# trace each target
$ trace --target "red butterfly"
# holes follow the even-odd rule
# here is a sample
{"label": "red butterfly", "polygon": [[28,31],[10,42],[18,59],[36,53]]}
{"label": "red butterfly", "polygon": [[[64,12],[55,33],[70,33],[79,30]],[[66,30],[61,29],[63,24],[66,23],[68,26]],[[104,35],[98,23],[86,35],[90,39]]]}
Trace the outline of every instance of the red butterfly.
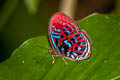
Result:
{"label": "red butterfly", "polygon": [[51,50],[50,48],[49,51],[52,55],[53,60],[53,64],[55,60],[54,57],[55,56],[60,57],[65,61],[66,65],[68,63],[63,59],[65,58],[73,61],[77,61],[85,59],[88,59],[90,57],[91,53],[92,43],[90,38],[84,30],[80,30],[78,25],[71,19],[66,15],[65,14],[60,12],[61,13],[57,13],[52,16],[49,22],[48,31],[49,42],[51,46]]}

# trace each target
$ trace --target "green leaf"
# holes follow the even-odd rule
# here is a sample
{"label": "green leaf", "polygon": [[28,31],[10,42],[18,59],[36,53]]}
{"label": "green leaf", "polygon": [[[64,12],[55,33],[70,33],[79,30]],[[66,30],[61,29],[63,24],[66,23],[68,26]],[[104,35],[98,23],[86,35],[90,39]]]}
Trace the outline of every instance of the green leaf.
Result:
{"label": "green leaf", "polygon": [[55,64],[52,64],[52,59],[51,54],[48,53],[48,48],[50,47],[48,43],[47,36],[42,36],[30,39],[24,42],[19,48],[15,50],[9,59],[2,63],[0,63],[0,70],[1,68],[0,75],[0,80],[116,80],[120,79],[120,49],[119,51],[120,45],[120,22],[120,17],[116,16],[110,16],[98,14],[94,14],[90,16],[89,16],[86,18],[77,22],[81,29],[85,29],[87,33],[91,36],[92,42],[93,44],[92,53],[91,57],[87,60],[85,60],[74,62],[67,60],[69,64],[68,66],[60,59],[62,58],[54,58],[56,59]]}

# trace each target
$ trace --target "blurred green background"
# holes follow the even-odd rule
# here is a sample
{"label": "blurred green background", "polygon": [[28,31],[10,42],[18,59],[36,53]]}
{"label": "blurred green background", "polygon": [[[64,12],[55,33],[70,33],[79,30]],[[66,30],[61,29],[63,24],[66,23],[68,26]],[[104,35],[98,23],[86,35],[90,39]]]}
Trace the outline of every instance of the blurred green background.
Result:
{"label": "blurred green background", "polygon": [[[22,43],[26,40],[30,38],[43,35],[47,35],[47,31],[49,19],[53,13],[57,12],[62,11],[66,13],[70,16],[74,18],[75,20],[79,20],[91,14],[96,12],[104,14],[119,15],[120,15],[120,0],[4,0],[0,0],[0,62],[2,62],[8,58],[9,58],[13,51]],[[68,2],[68,4],[65,3]],[[69,2],[71,1],[71,3]]]}

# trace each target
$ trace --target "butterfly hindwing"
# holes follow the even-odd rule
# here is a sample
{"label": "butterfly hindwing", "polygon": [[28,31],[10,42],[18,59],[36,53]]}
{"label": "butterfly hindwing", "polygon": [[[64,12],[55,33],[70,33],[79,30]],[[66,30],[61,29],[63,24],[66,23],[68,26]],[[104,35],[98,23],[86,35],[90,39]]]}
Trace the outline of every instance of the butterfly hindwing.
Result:
{"label": "butterfly hindwing", "polygon": [[87,35],[84,33],[86,32],[80,31],[75,33],[71,35],[69,35],[69,36],[64,38],[60,43],[61,43],[60,46],[60,50],[63,55],[65,55],[65,57],[69,59],[74,61],[75,59],[75,61],[79,60],[86,59],[90,56],[91,48],[90,49],[91,45],[90,40],[87,39]]}

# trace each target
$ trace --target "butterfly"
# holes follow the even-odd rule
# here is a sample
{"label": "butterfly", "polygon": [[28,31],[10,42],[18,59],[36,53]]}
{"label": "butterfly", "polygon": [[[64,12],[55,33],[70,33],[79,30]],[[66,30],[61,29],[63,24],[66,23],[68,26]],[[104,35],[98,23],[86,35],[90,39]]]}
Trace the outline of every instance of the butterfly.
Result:
{"label": "butterfly", "polygon": [[54,56],[59,57],[61,57],[64,61],[67,65],[68,64],[65,60],[64,58],[65,58],[72,61],[77,61],[87,59],[91,56],[92,42],[90,38],[87,33],[83,30],[81,30],[77,24],[76,24],[74,20],[73,20],[65,14],[61,12],[57,12],[59,13],[55,13],[50,19],[48,27],[48,38],[51,48],[49,49],[49,53],[53,54],[52,55],[53,61],[54,64],[55,60]]}

